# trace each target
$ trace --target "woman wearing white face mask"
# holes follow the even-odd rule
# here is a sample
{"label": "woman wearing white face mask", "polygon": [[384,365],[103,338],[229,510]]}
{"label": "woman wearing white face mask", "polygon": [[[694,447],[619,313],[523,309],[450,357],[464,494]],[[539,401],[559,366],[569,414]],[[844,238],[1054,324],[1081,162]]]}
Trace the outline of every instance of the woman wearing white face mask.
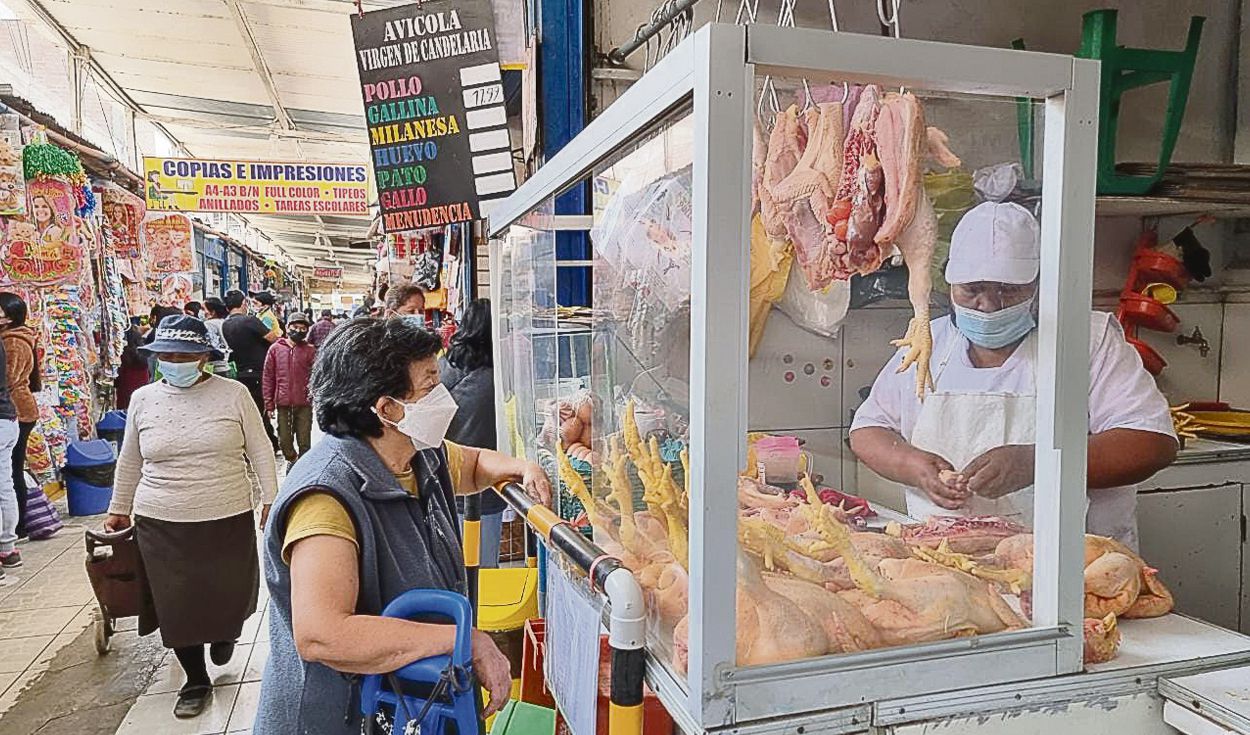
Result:
{"label": "woman wearing white face mask", "polygon": [[[266,580],[270,590],[270,649],[254,731],[258,735],[355,735],[362,731],[355,680],[344,675],[389,673],[414,661],[452,652],[454,628],[380,617],[386,604],[409,589],[428,588],[468,592],[453,496],[479,492],[503,480],[519,480],[537,501],[550,502],[550,485],[539,466],[488,450],[462,447],[443,441],[457,405],[441,382],[436,357],[442,343],[436,336],[404,319],[361,319],[339,326],[318,349],[311,385],[317,422],[327,436],[294,466],[277,499],[265,538]],[[508,661],[484,633],[473,632],[474,675],[490,693],[487,715],[503,707],[512,681]]]}
{"label": "woman wearing white face mask", "polygon": [[212,662],[220,667],[229,661],[245,620],[256,611],[259,587],[259,565],[256,549],[253,488],[246,469],[249,464],[261,482],[262,527],[278,487],[273,454],[257,408],[243,384],[203,372],[206,362],[221,358],[209,339],[207,327],[200,319],[182,314],[165,317],[155,329],[153,342],[140,349],[155,356],[163,379],[136,390],[131,399],[106,530],[119,531],[133,524],[151,595],[138,623],[141,636],[159,628],[164,646],[172,648],[187,677],[173,711],[177,717],[193,717],[203,711],[213,691],[203,652],[207,643]]}
{"label": "woman wearing white face mask", "polygon": [[[855,412],[850,443],[858,458],[880,475],[907,486],[907,513],[919,519],[934,515],[999,515],[1030,525],[1033,511],[1036,336],[1036,298],[1040,266],[1040,231],[1031,213],[1016,204],[984,203],[967,212],[953,233],[946,278],[951,285],[952,316],[933,320],[935,390],[921,402],[915,395],[914,368],[898,374],[901,353],[881,371],[866,402]],[[1178,449],[1167,404],[1111,314],[1095,312],[1091,314],[1087,530],[1137,547],[1135,486],[1172,462]]]}

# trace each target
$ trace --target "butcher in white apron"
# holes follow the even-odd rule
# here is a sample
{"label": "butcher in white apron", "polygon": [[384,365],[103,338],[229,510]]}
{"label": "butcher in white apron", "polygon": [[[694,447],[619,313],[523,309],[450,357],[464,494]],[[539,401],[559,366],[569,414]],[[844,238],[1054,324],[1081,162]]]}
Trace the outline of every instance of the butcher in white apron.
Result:
{"label": "butcher in white apron", "polygon": [[[880,475],[905,485],[908,515],[921,519],[936,515],[997,515],[1030,526],[1033,513],[1034,444],[1036,424],[1036,296],[1040,265],[1040,234],[1037,222],[1027,210],[1013,203],[981,203],[965,215],[954,231],[945,277],[951,285],[952,316],[933,320],[934,389],[922,401],[915,396],[914,367],[898,374],[902,352],[881,371],[866,402],[857,410],[850,435],[852,448],[860,460]],[[1136,547],[1136,485],[1171,463],[1178,449],[1167,404],[1111,314],[1091,313],[1087,530]]]}

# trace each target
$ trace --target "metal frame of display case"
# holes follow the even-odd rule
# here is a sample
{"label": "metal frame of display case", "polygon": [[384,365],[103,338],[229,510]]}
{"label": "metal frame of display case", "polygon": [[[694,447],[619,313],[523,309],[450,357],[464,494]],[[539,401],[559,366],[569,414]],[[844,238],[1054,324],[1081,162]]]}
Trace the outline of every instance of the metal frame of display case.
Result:
{"label": "metal frame of display case", "polygon": [[[1087,437],[1088,353],[1099,69],[1097,62],[1067,56],[791,28],[709,24],[679,45],[491,213],[490,236],[496,239],[555,194],[567,188],[681,104],[692,103],[695,129],[691,306],[690,405],[691,479],[689,672],[684,682],[653,659],[648,678],[682,730],[696,732],[821,711],[824,725],[855,727],[863,703],[1048,677],[1082,669],[1083,551]],[[757,77],[765,76],[846,80],[929,91],[1044,99],[1045,123],[1037,401],[1034,626],[1024,630],[757,667],[736,668],[735,607],[738,510],[731,491],[709,492],[709,488],[733,488],[746,458],[750,157]]]}

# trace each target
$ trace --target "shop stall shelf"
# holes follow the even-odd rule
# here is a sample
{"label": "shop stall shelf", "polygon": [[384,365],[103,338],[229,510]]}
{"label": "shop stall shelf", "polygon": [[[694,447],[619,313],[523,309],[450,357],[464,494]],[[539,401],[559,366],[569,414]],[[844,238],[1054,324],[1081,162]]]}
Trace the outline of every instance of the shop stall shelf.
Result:
{"label": "shop stall shelf", "polygon": [[[1059,55],[786,28],[709,24],[677,46],[490,214],[492,284],[498,340],[495,364],[500,446],[527,457],[560,453],[571,400],[589,394],[592,405],[590,496],[672,517],[641,470],[636,452],[652,452],[676,490],[688,486],[688,560],[688,598],[675,616],[656,595],[648,641],[648,681],[683,732],[863,732],[875,727],[909,731],[908,710],[965,713],[977,697],[1007,708],[1012,690],[1041,692],[1049,681],[1070,692],[1082,688],[1083,570],[1091,274],[1099,79],[1097,62]],[[736,488],[751,451],[748,432],[767,429],[801,433],[823,474],[851,483],[855,465],[844,448],[854,391],[843,378],[862,375],[861,356],[879,360],[881,347],[864,353],[845,336],[884,341],[900,319],[884,310],[852,309],[840,343],[770,319],[760,354],[750,359],[750,316],[753,124],[803,94],[806,88],[845,82],[915,92],[953,136],[972,166],[988,164],[978,146],[1014,149],[1016,99],[1029,97],[1045,120],[1039,138],[1042,185],[1038,206],[1042,248],[1039,288],[1032,624],[994,633],[754,665],[739,665],[738,599],[743,558]],[[594,309],[574,319],[550,300],[556,276],[555,233],[562,230],[588,231],[593,249]],[[1248,655],[1250,640],[1171,615],[1165,625],[1149,621],[1162,637],[1208,630],[1219,663]],[[593,185],[592,217],[555,216],[555,196],[587,181]],[[1130,682],[1141,691],[1153,680],[1140,674],[1105,673],[1100,681]],[[594,537],[609,553],[623,553],[616,537]],[[684,612],[689,635],[683,640],[672,622]],[[787,353],[800,362],[794,377],[784,366]]]}

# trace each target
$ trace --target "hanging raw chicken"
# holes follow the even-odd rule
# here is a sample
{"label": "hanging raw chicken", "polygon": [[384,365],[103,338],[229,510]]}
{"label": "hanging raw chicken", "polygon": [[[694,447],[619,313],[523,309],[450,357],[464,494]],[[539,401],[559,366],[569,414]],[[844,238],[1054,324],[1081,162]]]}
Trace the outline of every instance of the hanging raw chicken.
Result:
{"label": "hanging raw chicken", "polygon": [[799,110],[792,106],[779,116],[763,157],[756,151],[752,190],[758,196],[763,227],[772,238],[788,237],[809,290],[822,291],[832,282],[876,271],[892,254],[900,253],[909,270],[909,299],[915,312],[905,336],[892,344],[909,349],[899,371],[916,366],[916,394],[922,398],[932,383],[929,367],[932,346],[929,305],[932,283],[930,268],[938,238],[937,217],[924,189],[922,165],[926,157],[947,168],[961,164],[948,147],[945,133],[926,126],[922,106],[913,94],[882,94],[876,85],[868,85],[855,95],[846,96],[855,103],[847,125],[847,107],[840,103],[821,103],[802,114],[810,135],[803,148]]}

